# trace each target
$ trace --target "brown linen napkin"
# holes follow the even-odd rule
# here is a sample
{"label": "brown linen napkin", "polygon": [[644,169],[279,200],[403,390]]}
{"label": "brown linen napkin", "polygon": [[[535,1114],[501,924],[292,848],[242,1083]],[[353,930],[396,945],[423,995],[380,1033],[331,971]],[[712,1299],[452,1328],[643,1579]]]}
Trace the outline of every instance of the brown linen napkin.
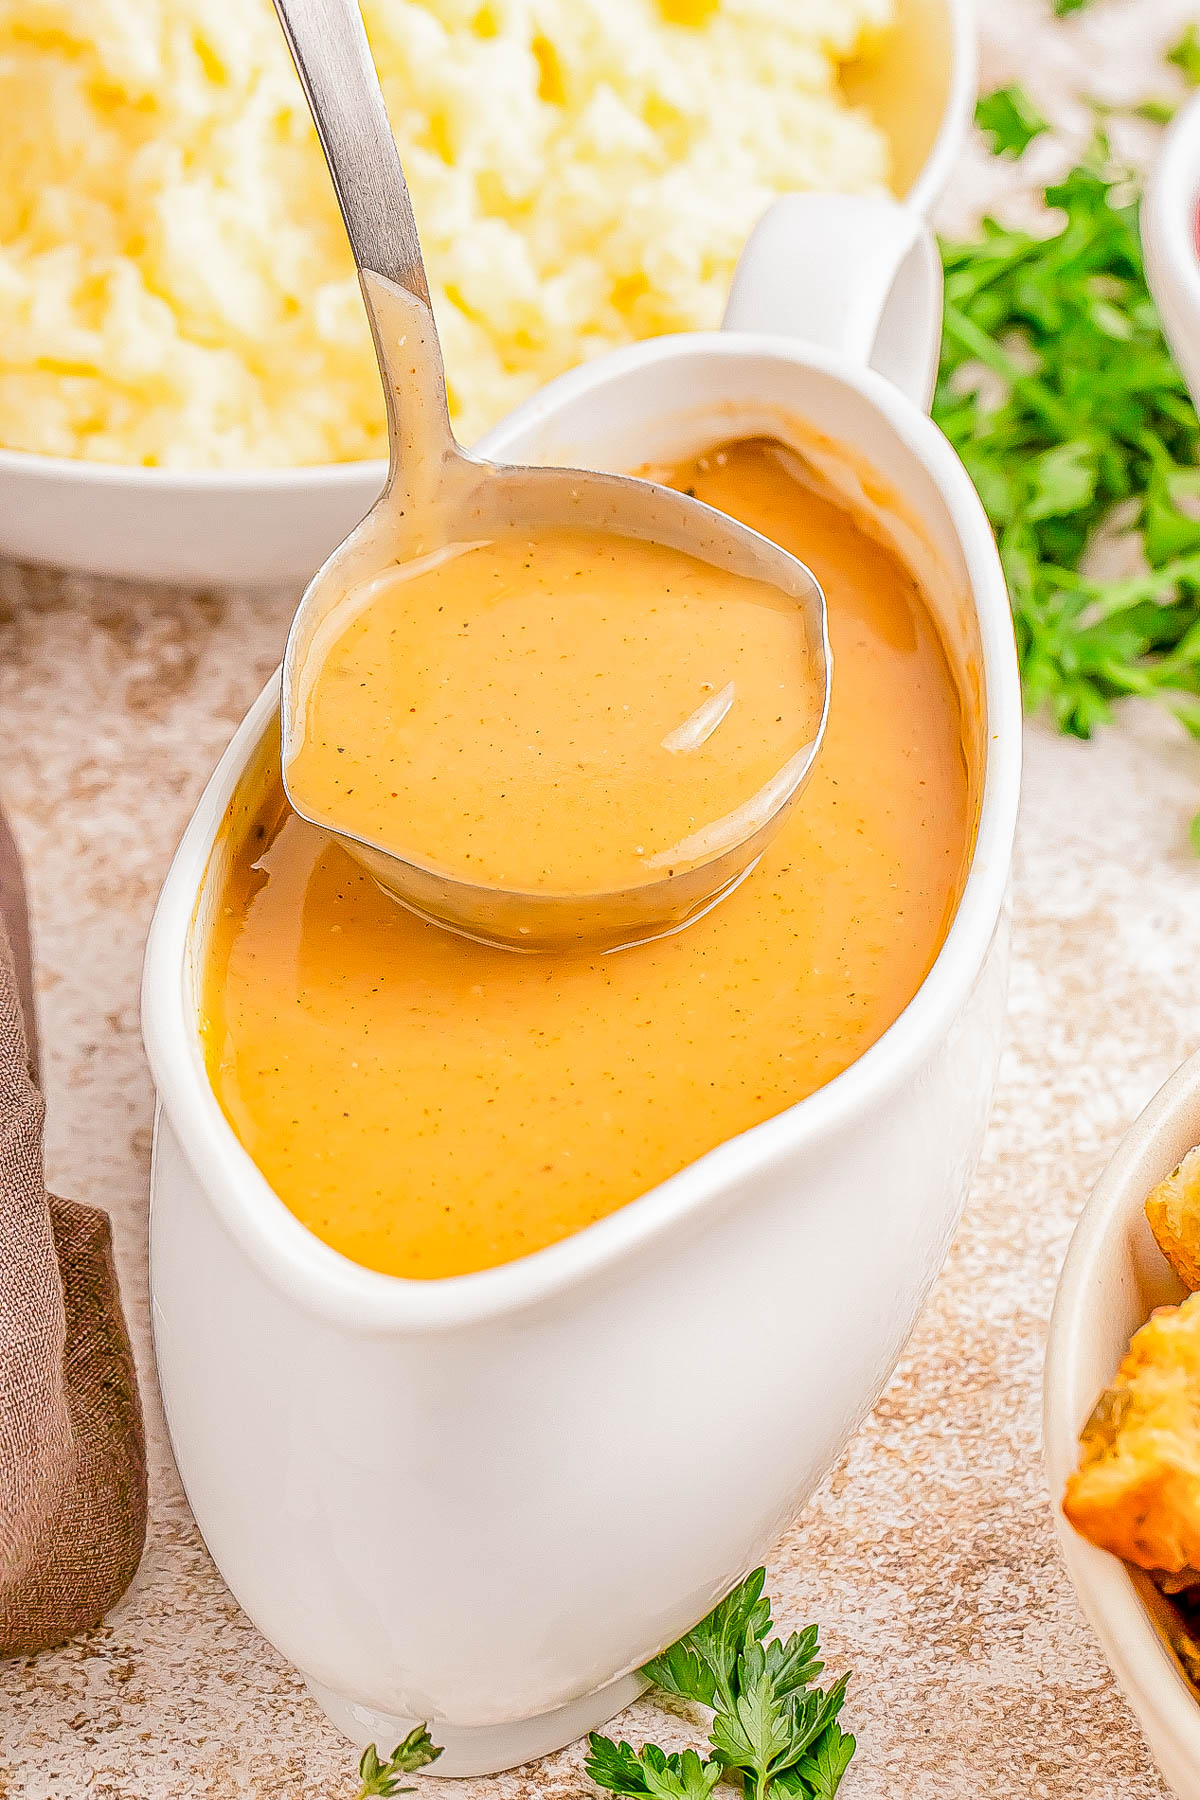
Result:
{"label": "brown linen napkin", "polygon": [[140,1562],[146,1526],[146,1472],[144,1438],[133,1361],[117,1288],[108,1218],[96,1210],[50,1196],[44,1186],[42,1147],[43,1100],[37,1090],[28,923],[15,845],[0,813],[0,1657],[28,1653],[56,1643],[96,1623],[123,1593]]}

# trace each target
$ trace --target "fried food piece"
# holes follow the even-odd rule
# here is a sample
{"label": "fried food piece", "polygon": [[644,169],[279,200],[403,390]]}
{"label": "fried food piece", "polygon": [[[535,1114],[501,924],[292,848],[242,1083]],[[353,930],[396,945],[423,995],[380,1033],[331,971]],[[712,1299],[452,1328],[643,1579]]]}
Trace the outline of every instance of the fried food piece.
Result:
{"label": "fried food piece", "polygon": [[1174,1172],[1152,1190],[1145,1203],[1145,1216],[1162,1254],[1191,1293],[1200,1290],[1200,1146],[1189,1151]]}
{"label": "fried food piece", "polygon": [[1194,1570],[1189,1570],[1178,1576],[1155,1574],[1152,1578],[1167,1602],[1162,1623],[1169,1641],[1192,1684],[1200,1688],[1200,1578]]}
{"label": "fried food piece", "polygon": [[1175,1574],[1200,1568],[1200,1296],[1197,1292],[1178,1307],[1159,1308],[1133,1338],[1112,1386],[1101,1398],[1081,1435],[1081,1464],[1068,1483],[1062,1507],[1071,1524],[1093,1543],[1144,1569]]}

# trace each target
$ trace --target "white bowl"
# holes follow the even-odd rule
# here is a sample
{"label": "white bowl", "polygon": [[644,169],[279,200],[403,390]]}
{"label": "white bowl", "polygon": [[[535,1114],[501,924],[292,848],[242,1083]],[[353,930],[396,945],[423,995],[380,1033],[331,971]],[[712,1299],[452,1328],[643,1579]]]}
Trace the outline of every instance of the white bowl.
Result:
{"label": "white bowl", "polygon": [[[829,473],[889,530],[919,574],[972,707],[984,776],[976,840],[960,909],[928,978],[894,1026],[848,1071],[797,1106],[720,1147],[616,1214],[523,1260],[473,1275],[423,1283],[391,1278],[349,1262],[305,1230],[274,1194],[230,1130],[208,1082],[197,1023],[198,978],[224,858],[223,820],[245,784],[273,779],[276,682],[256,702],[202,798],[164,886],[147,950],[142,1023],[160,1099],[151,1212],[151,1289],[160,1381],[179,1470],[208,1547],[241,1604],[352,1737],[394,1742],[406,1720],[430,1719],[449,1774],[494,1771],[556,1747],[609,1717],[637,1691],[637,1667],[694,1622],[761,1555],[832,1465],[893,1368],[952,1237],[986,1124],[1003,1023],[1008,949],[1006,898],[1019,781],[1021,707],[1009,608],[991,531],[962,465],[916,402],[854,356],[778,334],[787,295],[801,323],[836,289],[835,327],[927,401],[938,336],[941,273],[929,231],[895,203],[858,199],[858,251],[844,245],[845,207],[799,195],[782,203],[792,234],[767,220],[749,248],[730,304],[742,330],[644,342],[563,376],[491,436],[488,453],[620,468],[695,452],[736,433],[814,433]],[[793,259],[821,273],[815,307],[793,278]]]}
{"label": "white bowl", "polygon": [[[0,449],[0,555],[101,574],[177,584],[262,585],[304,582],[367,511],[382,487],[386,464],[377,460],[285,470],[175,472],[34,455]],[[940,194],[967,127],[975,94],[976,54],[973,0],[898,0],[898,26],[879,52],[847,76],[855,100],[874,112],[893,143],[898,189],[921,212]]]}
{"label": "white bowl", "polygon": [[1200,99],[1198,95],[1183,107],[1165,134],[1147,184],[1141,211],[1141,232],[1148,282],[1162,319],[1164,330],[1194,400],[1200,403],[1200,251],[1197,244],[1197,219],[1200,212]]}
{"label": "white bowl", "polygon": [[1158,1305],[1177,1302],[1184,1293],[1158,1250],[1142,1212],[1146,1196],[1200,1139],[1200,1052],[1171,1078],[1127,1133],[1083,1211],[1065,1262],[1052,1318],[1045,1370],[1044,1421],[1046,1469],[1062,1553],[1082,1604],[1141,1726],[1160,1770],[1180,1800],[1200,1800],[1200,1703],[1152,1616],[1161,1605],[1150,1583],[1132,1575],[1121,1561],[1079,1537],[1064,1518],[1059,1501],[1078,1456],[1078,1434],[1123,1359],[1132,1336]]}

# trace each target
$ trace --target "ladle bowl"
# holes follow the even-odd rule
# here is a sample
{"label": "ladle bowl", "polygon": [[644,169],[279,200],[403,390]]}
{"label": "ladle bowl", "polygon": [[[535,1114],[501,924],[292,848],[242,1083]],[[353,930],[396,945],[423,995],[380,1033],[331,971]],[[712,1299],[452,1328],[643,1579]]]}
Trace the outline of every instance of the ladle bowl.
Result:
{"label": "ladle bowl", "polygon": [[[828,719],[831,669],[824,594],[809,568],[783,548],[696,499],[646,480],[574,469],[490,462],[463,451],[451,432],[442,359],[411,204],[356,0],[274,0],[316,124],[357,265],[383,379],[389,424],[390,470],[387,486],[368,516],[324,564],[305,590],[288,636],[282,687],[282,751],[285,787],[293,808],[338,839],[396,899],[417,913],[468,937],[518,950],[612,949],[675,931],[716,903],[748,873],[798,797],[813,769]],[[602,892],[523,891],[468,881],[355,835],[334,818],[310,814],[288,783],[288,771],[303,733],[304,672],[321,624],[350,589],[435,548],[515,533],[530,536],[565,528],[661,544],[717,568],[768,584],[795,603],[804,623],[807,655],[822,700],[815,733],[748,802],[721,820],[701,821],[708,845],[678,869],[633,885]]]}

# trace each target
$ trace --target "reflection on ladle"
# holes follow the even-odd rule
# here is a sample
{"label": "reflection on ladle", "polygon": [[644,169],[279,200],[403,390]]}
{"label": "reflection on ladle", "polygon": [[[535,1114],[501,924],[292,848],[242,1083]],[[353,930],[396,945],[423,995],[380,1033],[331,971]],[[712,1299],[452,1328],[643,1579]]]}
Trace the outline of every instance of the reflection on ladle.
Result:
{"label": "reflection on ladle", "polygon": [[284,775],[291,805],[339,839],[399,901],[453,931],[515,949],[610,948],[673,931],[720,899],[751,867],[811,772],[828,716],[830,665],[823,594],[807,567],[766,539],[685,495],[649,482],[579,471],[487,463],[460,450],[449,425],[444,373],[409,198],[355,0],[275,0],[328,159],[367,304],[387,399],[391,453],[390,482],[376,507],[316,576],[301,601],[285,649],[282,713]]}

